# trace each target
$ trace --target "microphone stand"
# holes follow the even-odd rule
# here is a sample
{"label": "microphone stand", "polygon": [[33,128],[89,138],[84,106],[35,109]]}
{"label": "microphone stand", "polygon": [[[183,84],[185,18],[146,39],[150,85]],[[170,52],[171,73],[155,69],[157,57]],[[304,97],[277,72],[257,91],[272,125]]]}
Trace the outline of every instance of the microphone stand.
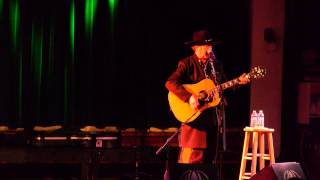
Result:
{"label": "microphone stand", "polygon": [[[216,140],[216,147],[215,151],[214,164],[217,165],[218,165],[218,179],[222,180],[222,155],[220,151],[220,137],[222,134],[222,151],[226,151],[226,134],[225,129],[226,131],[225,112],[225,106],[226,104],[224,99],[223,94],[221,89],[219,89],[219,95],[221,99],[220,107],[217,107],[216,112],[217,120],[218,124]],[[213,77],[213,80],[217,87],[219,86],[219,84],[217,80],[216,72],[214,66],[214,61],[216,61],[216,57],[213,52],[210,52],[210,56],[208,60],[211,67],[211,73]],[[218,155],[219,157],[219,162],[218,159]]]}
{"label": "microphone stand", "polygon": [[156,155],[159,155],[165,147],[167,147],[167,151],[166,158],[165,167],[164,180],[170,180],[169,165],[169,144],[172,140],[180,131],[180,129],[177,130],[177,131],[168,138],[167,139],[165,143],[156,151]]}
{"label": "microphone stand", "polygon": [[[223,179],[222,175],[222,171],[223,161],[222,163],[223,157],[223,152],[227,151],[226,150],[226,130],[225,111],[225,104],[224,99],[222,99],[219,109],[217,109],[217,117],[219,122],[218,125],[216,141],[216,147],[215,164],[218,164],[218,179],[221,180]],[[220,140],[222,139],[222,141],[220,144]],[[220,97],[222,98],[224,97]]]}

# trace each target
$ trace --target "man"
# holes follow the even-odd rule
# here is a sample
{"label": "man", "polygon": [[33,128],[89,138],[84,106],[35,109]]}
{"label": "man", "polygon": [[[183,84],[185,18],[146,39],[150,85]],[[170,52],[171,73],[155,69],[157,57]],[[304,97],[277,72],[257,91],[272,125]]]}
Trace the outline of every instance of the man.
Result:
{"label": "man", "polygon": [[[173,93],[183,101],[188,102],[192,109],[197,109],[199,106],[198,96],[189,92],[183,87],[183,84],[195,84],[206,78],[208,78],[219,84],[225,82],[226,80],[221,63],[215,59],[214,60],[212,69],[208,58],[215,58],[212,50],[214,43],[210,36],[209,32],[205,30],[201,30],[193,33],[192,41],[186,42],[186,44],[190,46],[194,52],[194,54],[179,61],[177,69],[174,71],[168,79],[165,85],[167,89]],[[182,123],[180,131],[180,142],[179,140],[180,152],[178,162],[180,163],[189,164],[204,163],[204,160],[210,160],[213,158],[214,150],[213,146],[215,145],[214,140],[216,139],[217,125],[217,116],[215,108],[207,108],[195,121],[188,123]],[[249,82],[249,79],[244,74],[239,77],[239,84],[245,84]]]}

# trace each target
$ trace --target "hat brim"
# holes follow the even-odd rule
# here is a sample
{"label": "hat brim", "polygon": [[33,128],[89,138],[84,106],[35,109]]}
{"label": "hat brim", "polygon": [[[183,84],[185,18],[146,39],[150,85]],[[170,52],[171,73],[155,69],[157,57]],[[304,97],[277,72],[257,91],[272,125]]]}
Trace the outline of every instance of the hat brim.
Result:
{"label": "hat brim", "polygon": [[207,39],[209,40],[195,41],[191,41],[185,42],[185,45],[189,46],[200,45],[214,45],[219,43],[212,40],[214,39]]}

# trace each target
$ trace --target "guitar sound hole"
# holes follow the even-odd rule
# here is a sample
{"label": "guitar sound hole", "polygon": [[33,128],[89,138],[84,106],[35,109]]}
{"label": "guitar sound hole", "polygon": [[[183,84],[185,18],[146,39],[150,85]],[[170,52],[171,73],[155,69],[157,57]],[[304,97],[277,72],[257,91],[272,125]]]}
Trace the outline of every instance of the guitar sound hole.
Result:
{"label": "guitar sound hole", "polygon": [[212,97],[210,97],[208,93],[205,91],[203,90],[199,92],[199,96],[198,97],[200,105],[204,104],[205,103],[211,102],[212,101]]}

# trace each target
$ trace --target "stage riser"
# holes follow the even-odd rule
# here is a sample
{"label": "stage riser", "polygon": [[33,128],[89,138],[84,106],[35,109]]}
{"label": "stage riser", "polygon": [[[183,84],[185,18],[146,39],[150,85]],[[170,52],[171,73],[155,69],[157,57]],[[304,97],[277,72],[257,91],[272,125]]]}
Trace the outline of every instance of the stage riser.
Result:
{"label": "stage riser", "polygon": [[[23,180],[21,179],[43,180],[47,180],[50,178],[56,180],[64,180],[68,179],[77,180],[81,180],[85,178],[89,173],[92,169],[86,167],[79,164],[52,164],[30,163],[24,164],[0,164],[0,180],[6,179]],[[109,163],[107,164],[101,164],[95,168],[96,176],[101,180],[106,179],[111,180],[111,178],[116,179],[131,179],[127,177],[131,177],[134,176],[135,170],[135,163],[121,164],[117,164]],[[139,165],[139,171],[146,173],[152,176],[154,179],[159,180],[163,178],[164,168],[165,167],[164,163],[143,163]],[[223,180],[234,180],[238,175],[239,164],[228,164],[223,167]]]}
{"label": "stage riser", "polygon": [[[0,155],[0,179],[5,179],[9,177],[20,178],[27,177],[33,179],[47,177],[61,178],[61,177],[69,179],[70,177],[82,179],[89,174],[95,173],[97,177],[104,177],[113,178],[125,175],[132,175],[135,171],[136,159],[139,163],[139,171],[147,172],[158,179],[162,179],[165,166],[166,153],[160,154],[160,156],[155,155],[156,148],[151,148],[135,149],[131,148],[123,149],[106,149],[102,148],[94,149],[89,148],[51,147],[43,147],[39,148],[33,147],[18,147],[12,148],[0,148]],[[238,160],[241,154],[233,153],[225,153],[224,156],[226,160],[222,162],[222,170],[224,175],[224,179],[234,179],[238,174],[239,164]],[[178,148],[170,148],[170,156],[171,162],[176,162],[178,152]]]}
{"label": "stage riser", "polygon": [[[46,147],[36,148],[0,148],[0,164],[11,163],[21,164],[26,163],[78,163],[89,162],[92,158],[96,158],[98,160],[102,163],[135,163],[136,158],[140,161],[152,163],[157,163],[162,162],[165,154],[158,156],[155,155],[156,150],[155,148],[133,149],[134,148],[126,149],[123,148],[119,149],[109,149],[99,148],[95,149],[87,148],[62,148],[64,147],[54,148],[55,147],[50,148]],[[172,147],[171,152],[173,156],[176,156],[178,149]]]}

